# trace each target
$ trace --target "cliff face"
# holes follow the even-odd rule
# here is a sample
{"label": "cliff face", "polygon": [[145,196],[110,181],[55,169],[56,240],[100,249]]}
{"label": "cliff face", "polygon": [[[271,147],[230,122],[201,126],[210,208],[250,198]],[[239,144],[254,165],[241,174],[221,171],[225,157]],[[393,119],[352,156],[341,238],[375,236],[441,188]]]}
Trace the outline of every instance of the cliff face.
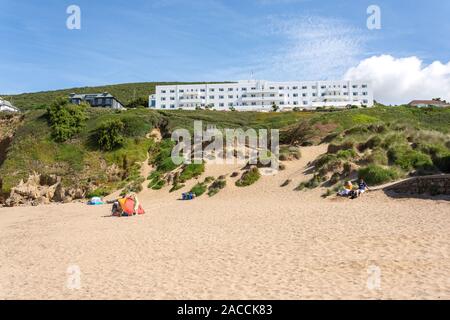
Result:
{"label": "cliff face", "polygon": [[[8,149],[12,142],[14,138],[15,133],[18,127],[22,124],[23,120],[23,116],[21,115],[4,114],[0,114],[0,167],[6,159],[8,151]],[[1,190],[2,190],[3,181],[0,175],[0,204],[4,202],[6,195],[2,194]]]}

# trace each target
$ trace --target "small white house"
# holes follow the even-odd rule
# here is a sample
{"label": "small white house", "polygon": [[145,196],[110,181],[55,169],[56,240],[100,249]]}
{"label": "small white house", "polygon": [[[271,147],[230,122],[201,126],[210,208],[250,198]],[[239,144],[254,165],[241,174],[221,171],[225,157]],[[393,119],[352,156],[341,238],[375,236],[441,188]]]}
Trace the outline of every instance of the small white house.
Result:
{"label": "small white house", "polygon": [[12,105],[10,102],[5,100],[0,97],[0,112],[20,112],[20,110]]}

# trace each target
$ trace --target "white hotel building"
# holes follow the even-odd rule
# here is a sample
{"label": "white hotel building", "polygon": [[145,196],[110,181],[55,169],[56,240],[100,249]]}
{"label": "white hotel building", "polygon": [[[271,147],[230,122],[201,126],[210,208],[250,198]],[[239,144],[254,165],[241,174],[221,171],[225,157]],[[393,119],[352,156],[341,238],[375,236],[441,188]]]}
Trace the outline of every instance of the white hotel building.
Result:
{"label": "white hotel building", "polygon": [[215,110],[227,110],[234,109],[240,111],[272,111],[273,104],[277,105],[281,111],[287,111],[297,107],[301,109],[315,109],[319,107],[344,107],[351,105],[373,107],[373,92],[371,86],[368,82],[356,81],[308,81],[286,82],[274,82],[258,80],[245,80],[232,83],[177,85],[156,86],[156,93],[149,98],[149,107],[155,109],[180,109],[193,110],[197,107],[209,107]]}

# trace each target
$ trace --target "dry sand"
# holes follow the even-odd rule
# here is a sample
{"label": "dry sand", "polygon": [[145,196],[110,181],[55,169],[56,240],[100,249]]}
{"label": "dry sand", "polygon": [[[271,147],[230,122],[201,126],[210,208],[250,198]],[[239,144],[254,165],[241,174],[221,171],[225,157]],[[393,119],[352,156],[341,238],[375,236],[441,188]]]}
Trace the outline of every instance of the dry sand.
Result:
{"label": "dry sand", "polygon": [[[276,176],[265,176],[254,185],[243,189],[234,186],[234,179],[229,178],[227,187],[211,199],[206,196],[187,202],[176,200],[182,190],[170,195],[167,190],[142,192],[140,199],[148,213],[144,216],[128,218],[109,218],[110,206],[89,207],[80,203],[24,208],[0,208],[0,299],[278,299],[450,299],[450,202],[445,200],[407,199],[392,199],[380,191],[373,192],[357,200],[335,199],[321,199],[321,191],[296,192],[292,190],[299,182],[308,178],[303,172],[308,161],[325,151],[322,146],[302,149],[303,160],[287,163],[287,169]],[[80,267],[80,289],[68,289],[67,281],[74,278],[66,272],[73,265]],[[206,176],[233,172],[236,166],[208,166]],[[278,187],[288,178],[294,181],[286,188]]]}

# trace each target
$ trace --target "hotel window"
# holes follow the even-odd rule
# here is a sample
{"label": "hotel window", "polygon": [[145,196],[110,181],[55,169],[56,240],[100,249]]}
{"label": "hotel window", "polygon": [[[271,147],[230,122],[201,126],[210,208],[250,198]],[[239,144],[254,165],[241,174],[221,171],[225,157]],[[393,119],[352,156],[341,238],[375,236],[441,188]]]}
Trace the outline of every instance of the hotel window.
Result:
{"label": "hotel window", "polygon": [[165,94],[166,92],[166,90],[162,90],[161,93]]}
{"label": "hotel window", "polygon": [[368,100],[363,100],[363,103],[366,104],[368,103]]}
{"label": "hotel window", "polygon": [[163,103],[161,106],[162,109],[165,109],[166,107],[165,103],[164,105]]}
{"label": "hotel window", "polygon": [[228,91],[233,91],[233,88],[228,88]]}
{"label": "hotel window", "polygon": [[256,102],[252,102],[252,105],[256,105]]}
{"label": "hotel window", "polygon": [[208,91],[213,92],[216,90],[214,88],[209,88],[211,89]]}
{"label": "hotel window", "polygon": [[362,88],[367,88],[367,85],[364,84],[363,86],[362,84]]}
{"label": "hotel window", "polygon": [[346,89],[347,87],[347,85],[344,85],[343,88]]}
{"label": "hotel window", "polygon": [[233,103],[228,103],[228,106],[231,107],[233,106]]}
{"label": "hotel window", "polygon": [[222,94],[220,97],[219,95],[219,99],[224,99],[224,96]]}
{"label": "hotel window", "polygon": [[312,89],[317,89],[317,86],[312,86]]}
{"label": "hotel window", "polygon": [[363,92],[363,96],[367,96],[369,94],[367,92]]}
{"label": "hotel window", "polygon": [[175,105],[173,104],[169,106],[171,107],[170,108],[174,109],[175,107]]}
{"label": "hotel window", "polygon": [[200,92],[205,92],[207,90],[204,89],[200,89]]}
{"label": "hotel window", "polygon": [[220,88],[219,91],[222,92],[224,91],[224,88]]}
{"label": "hotel window", "polygon": [[247,98],[247,96],[248,95],[244,94],[243,93],[242,98]]}
{"label": "hotel window", "polygon": [[241,88],[242,91],[247,91],[247,88]]}
{"label": "hotel window", "polygon": [[167,99],[165,97],[161,97],[161,101],[165,101]]}
{"label": "hotel window", "polygon": [[256,90],[257,88],[256,87],[252,87],[251,90]]}
{"label": "hotel window", "polygon": [[281,100],[280,105],[284,105],[285,104],[283,100],[282,102]]}
{"label": "hotel window", "polygon": [[112,100],[111,102],[111,100],[113,99],[109,98],[106,98],[105,104],[107,105],[111,105]]}
{"label": "hotel window", "polygon": [[285,87],[281,86],[280,85],[279,90],[284,90],[284,88]]}
{"label": "hotel window", "polygon": [[359,87],[356,85],[351,86],[355,89]]}
{"label": "hotel window", "polygon": [[295,86],[291,89],[296,90],[299,88],[296,86]]}
{"label": "hotel window", "polygon": [[245,102],[242,103],[243,106],[247,106],[247,103]]}
{"label": "hotel window", "polygon": [[322,84],[321,89],[325,89],[327,87],[323,85]]}
{"label": "hotel window", "polygon": [[353,92],[353,96],[357,96],[359,94],[357,92]]}
{"label": "hotel window", "polygon": [[294,92],[293,97],[298,97],[298,94],[295,93]]}
{"label": "hotel window", "polygon": [[275,97],[275,94],[272,93],[271,95],[270,93],[270,97]]}
{"label": "hotel window", "polygon": [[175,90],[170,90],[170,93],[175,93]]}
{"label": "hotel window", "polygon": [[200,99],[205,99],[207,97],[204,96],[200,96]]}
{"label": "hotel window", "polygon": [[209,95],[209,99],[214,99],[214,96],[212,94],[210,97]]}
{"label": "hotel window", "polygon": [[307,93],[303,93],[302,95],[303,97],[307,97]]}
{"label": "hotel window", "polygon": [[233,95],[228,95],[228,98],[231,99],[233,98]]}
{"label": "hotel window", "polygon": [[220,103],[219,105],[220,107],[224,107],[224,103]]}
{"label": "hotel window", "polygon": [[273,90],[276,88],[272,86],[268,89]]}
{"label": "hotel window", "polygon": [[174,101],[175,99],[175,97],[170,97],[170,100]]}
{"label": "hotel window", "polygon": [[308,101],[303,101],[303,105],[307,105],[308,103]]}
{"label": "hotel window", "polygon": [[294,105],[298,105],[298,102],[296,101],[293,102]]}
{"label": "hotel window", "polygon": [[180,88],[179,93],[184,93],[184,91],[185,90],[181,89]]}
{"label": "hotel window", "polygon": [[305,90],[307,89],[307,86],[302,86],[302,89]]}
{"label": "hotel window", "polygon": [[251,98],[252,96],[253,98],[257,96],[255,94],[251,94]]}
{"label": "hotel window", "polygon": [[316,93],[312,93],[312,96],[315,97],[318,95]]}
{"label": "hotel window", "polygon": [[344,95],[348,96],[348,92],[344,92]]}

